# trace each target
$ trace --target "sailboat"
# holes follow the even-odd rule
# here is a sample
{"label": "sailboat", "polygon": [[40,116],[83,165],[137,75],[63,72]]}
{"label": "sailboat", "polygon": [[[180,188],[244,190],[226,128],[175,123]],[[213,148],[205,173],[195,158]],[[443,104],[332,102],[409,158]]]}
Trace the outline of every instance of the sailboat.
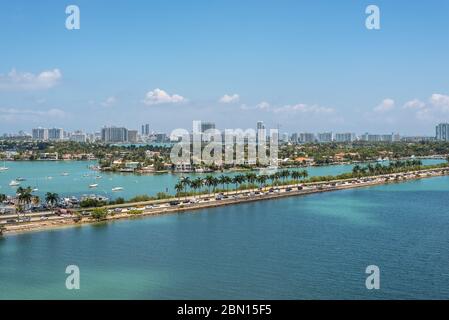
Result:
{"label": "sailboat", "polygon": [[6,161],[4,161],[4,163],[2,167],[0,167],[0,172],[3,171],[5,171],[9,169],[10,168],[6,167]]}

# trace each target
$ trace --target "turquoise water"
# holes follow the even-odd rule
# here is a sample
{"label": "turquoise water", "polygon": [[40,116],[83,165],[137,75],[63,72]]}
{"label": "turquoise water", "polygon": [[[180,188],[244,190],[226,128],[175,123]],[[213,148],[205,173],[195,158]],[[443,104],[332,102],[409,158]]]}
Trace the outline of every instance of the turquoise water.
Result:
{"label": "turquoise water", "polygon": [[[144,194],[153,195],[159,192],[168,192],[174,194],[174,186],[178,181],[181,176],[180,174],[158,174],[142,175],[111,173],[102,173],[90,170],[88,165],[95,165],[97,162],[79,161],[38,161],[32,162],[25,161],[21,162],[6,162],[6,166],[10,169],[0,173],[0,192],[9,195],[14,195],[16,187],[9,187],[10,181],[19,177],[26,178],[26,181],[21,182],[22,187],[29,186],[36,187],[40,190],[35,193],[43,198],[46,192],[56,192],[62,196],[80,196],[86,194],[96,194],[106,196],[112,199],[119,197],[130,198],[136,195]],[[336,165],[334,166],[312,167],[306,168],[310,176],[335,175],[352,171],[352,165]],[[443,160],[429,160],[422,161],[426,164],[432,164],[444,162]],[[113,187],[122,187],[125,189],[120,192],[112,192]],[[99,185],[94,189],[89,189],[89,185],[94,183]],[[61,176],[63,172],[68,172],[69,176]],[[101,175],[102,179],[96,179],[96,175]],[[221,175],[221,173],[216,173],[216,175]],[[195,176],[191,174],[188,176]]]}
{"label": "turquoise water", "polygon": [[[335,298],[342,299],[414,299],[418,298],[449,299],[449,177],[437,177],[409,182],[296,197],[196,211],[183,214],[114,222],[113,223],[10,236],[0,240],[0,298],[113,299],[117,298],[132,299],[321,299]],[[376,291],[365,290],[365,267],[373,264],[379,266],[381,274],[381,289]],[[81,290],[65,290],[65,267],[72,264],[78,265],[81,273]]]}

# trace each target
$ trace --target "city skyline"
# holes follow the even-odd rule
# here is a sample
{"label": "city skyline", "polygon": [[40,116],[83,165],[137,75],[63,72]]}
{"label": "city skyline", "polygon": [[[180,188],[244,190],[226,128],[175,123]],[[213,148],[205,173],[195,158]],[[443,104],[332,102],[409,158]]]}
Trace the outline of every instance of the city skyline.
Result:
{"label": "city skyline", "polygon": [[405,135],[424,135],[434,131],[435,123],[449,121],[449,89],[446,79],[449,69],[446,59],[448,48],[449,24],[444,13],[449,7],[447,1],[435,1],[433,7],[420,3],[378,1],[382,24],[380,31],[365,29],[365,4],[334,3],[318,4],[288,0],[280,6],[272,2],[262,3],[232,1],[207,5],[207,11],[202,1],[188,5],[179,1],[156,1],[125,6],[99,1],[77,1],[81,14],[81,30],[68,31],[64,27],[65,7],[49,2],[32,3],[19,1],[4,4],[0,19],[9,28],[0,28],[0,34],[7,49],[0,53],[0,125],[3,131],[17,131],[40,125],[48,127],[61,126],[71,131],[83,127],[89,131],[96,130],[99,122],[130,127],[141,121],[153,123],[155,131],[166,132],[173,128],[188,127],[193,119],[213,119],[219,127],[245,127],[246,122],[264,121],[267,126],[274,128],[281,124],[281,131],[291,132],[297,128],[317,132],[326,130],[360,132],[383,132],[398,131]]}
{"label": "city skyline", "polygon": [[[31,134],[21,131],[17,134],[10,134],[4,133],[2,137],[29,137],[34,140],[49,141],[68,140],[78,142],[90,142],[100,140],[104,142],[121,143],[125,142],[134,143],[155,141],[163,142],[172,140],[176,141],[177,132],[179,128],[173,130],[169,132],[157,132],[150,129],[150,124],[146,123],[141,125],[141,133],[137,130],[120,126],[102,126],[99,131],[90,132],[82,130],[68,131],[61,128],[48,128],[38,127],[31,130]],[[385,133],[380,133],[366,132],[359,134],[348,131],[335,131],[331,130],[314,132],[297,130],[292,132],[279,132],[280,141],[298,143],[321,142],[344,142],[363,141],[380,142],[413,141],[435,140],[442,141],[449,141],[449,123],[438,123],[435,127],[435,135],[418,136],[420,135],[404,136],[397,132]],[[194,121],[191,130],[186,131],[193,133],[204,133],[212,129],[216,129],[223,134],[228,128],[217,128],[215,122],[207,121]],[[259,130],[269,130],[263,121],[257,121],[254,132],[259,132]]]}

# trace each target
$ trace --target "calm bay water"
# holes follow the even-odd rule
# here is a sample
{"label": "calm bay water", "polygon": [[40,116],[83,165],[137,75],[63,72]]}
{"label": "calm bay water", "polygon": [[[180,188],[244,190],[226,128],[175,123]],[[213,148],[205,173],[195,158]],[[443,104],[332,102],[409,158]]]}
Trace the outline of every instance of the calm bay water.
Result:
{"label": "calm bay water", "polygon": [[[137,195],[143,194],[154,195],[158,192],[164,192],[175,193],[174,186],[178,181],[181,176],[180,174],[159,174],[141,175],[97,172],[89,169],[89,165],[94,165],[98,163],[94,162],[82,161],[38,161],[32,162],[24,161],[22,162],[5,162],[9,170],[0,173],[0,192],[9,195],[14,195],[16,187],[9,187],[10,181],[20,177],[27,179],[20,184],[24,186],[38,187],[39,191],[35,193],[43,198],[46,192],[56,192],[63,196],[80,196],[86,194],[96,194],[106,196],[112,199],[119,197],[130,198]],[[306,168],[310,176],[314,176],[335,175],[352,171],[352,165],[336,165],[334,166],[312,167]],[[443,160],[431,159],[422,161],[426,164],[434,164],[444,162]],[[120,192],[112,192],[113,187],[122,187],[125,189]],[[98,187],[94,189],[89,189],[89,184],[98,184]],[[96,175],[101,175],[102,179],[96,179]],[[65,172],[69,174],[68,176],[61,176]],[[215,173],[215,175],[221,175],[221,173]],[[206,176],[204,174],[196,176]],[[190,173],[189,176],[195,176]]]}
{"label": "calm bay water", "polygon": [[[114,299],[118,298],[133,299],[242,299],[324,299],[328,298],[377,299],[449,298],[449,177],[439,177],[409,182],[281,199],[196,211],[183,214],[122,221],[106,224],[8,236],[0,240],[0,298]],[[365,267],[372,264],[379,265],[381,272],[381,290],[369,292],[365,287]],[[81,290],[69,291],[65,289],[65,267],[71,264],[77,264],[81,271]]]}

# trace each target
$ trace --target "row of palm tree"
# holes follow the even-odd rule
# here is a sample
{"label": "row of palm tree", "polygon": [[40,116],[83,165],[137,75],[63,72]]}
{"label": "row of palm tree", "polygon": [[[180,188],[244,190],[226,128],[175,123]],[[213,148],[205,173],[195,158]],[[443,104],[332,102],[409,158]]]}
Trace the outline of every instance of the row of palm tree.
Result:
{"label": "row of palm tree", "polygon": [[271,181],[270,185],[278,185],[280,179],[285,183],[290,178],[297,182],[308,177],[308,173],[306,170],[298,171],[282,170],[270,175],[258,175],[252,172],[249,172],[245,174],[238,174],[233,176],[223,175],[216,177],[212,175],[208,175],[203,178],[199,177],[193,179],[189,177],[182,177],[175,186],[175,190],[179,196],[182,192],[186,198],[187,196],[187,190],[189,187],[196,195],[197,191],[202,191],[203,187],[207,187],[208,194],[215,193],[217,186],[221,185],[223,190],[229,193],[229,185],[234,185],[234,190],[237,192],[242,185],[246,184],[247,187],[262,188],[267,186],[267,182]]}
{"label": "row of palm tree", "polygon": [[354,166],[352,171],[354,175],[358,175],[362,176],[367,174],[372,175],[388,174],[396,172],[401,169],[406,168],[417,168],[422,166],[422,161],[414,159],[413,160],[399,161],[390,162],[388,165],[382,165],[379,163],[375,164],[377,165],[369,164],[363,167],[358,164]]}
{"label": "row of palm tree", "polygon": [[[22,188],[24,187],[20,187],[16,190],[18,210],[19,208],[18,212],[24,211],[32,204],[37,205],[41,202],[39,196],[32,194],[32,188],[30,187]],[[46,203],[51,207],[54,207],[59,201],[59,196],[57,193],[47,192],[45,198]]]}

